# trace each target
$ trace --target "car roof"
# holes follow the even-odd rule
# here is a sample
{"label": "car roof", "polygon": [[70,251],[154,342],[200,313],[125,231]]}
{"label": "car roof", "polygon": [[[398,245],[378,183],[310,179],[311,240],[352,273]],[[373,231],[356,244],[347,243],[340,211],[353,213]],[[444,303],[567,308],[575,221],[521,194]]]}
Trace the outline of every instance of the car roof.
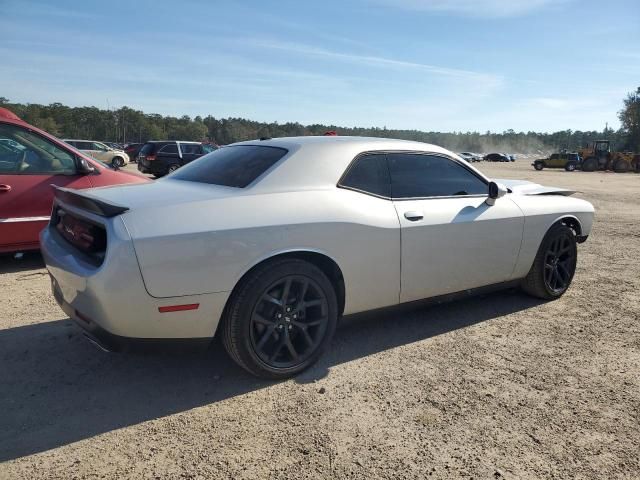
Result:
{"label": "car roof", "polygon": [[485,176],[455,154],[439,146],[415,141],[372,137],[328,136],[305,136],[301,137],[287,137],[239,142],[222,148],[232,148],[236,146],[257,146],[283,148],[289,152],[250,188],[255,191],[290,191],[294,185],[296,189],[312,189],[333,188],[355,158],[364,152],[385,152],[392,151],[417,152],[443,154],[460,163],[486,180]]}

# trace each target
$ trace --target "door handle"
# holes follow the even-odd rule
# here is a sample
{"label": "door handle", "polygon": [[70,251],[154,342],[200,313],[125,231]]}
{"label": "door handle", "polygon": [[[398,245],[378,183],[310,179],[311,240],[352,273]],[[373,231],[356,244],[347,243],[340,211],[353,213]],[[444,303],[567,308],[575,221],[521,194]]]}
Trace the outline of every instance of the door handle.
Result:
{"label": "door handle", "polygon": [[422,212],[414,211],[408,211],[404,213],[404,216],[407,220],[412,221],[418,221],[423,219],[423,215]]}
{"label": "door handle", "polygon": [[4,184],[0,184],[0,193],[8,192],[11,191],[12,187],[9,185]]}

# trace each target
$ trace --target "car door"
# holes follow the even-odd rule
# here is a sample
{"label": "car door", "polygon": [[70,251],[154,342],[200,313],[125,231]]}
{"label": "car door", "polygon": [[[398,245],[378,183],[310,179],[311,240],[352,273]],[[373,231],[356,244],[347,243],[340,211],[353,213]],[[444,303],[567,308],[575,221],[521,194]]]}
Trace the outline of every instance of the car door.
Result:
{"label": "car door", "polygon": [[95,158],[105,163],[110,164],[112,160],[113,155],[109,148],[105,145],[98,142],[91,142],[91,155]]}
{"label": "car door", "polygon": [[88,176],[77,173],[75,154],[61,148],[48,139],[28,129],[14,125],[0,123],[0,138],[8,138],[20,144],[14,155],[4,157],[0,163],[0,250],[11,251],[37,247],[39,233],[49,220],[54,192],[52,185],[76,188],[89,188],[91,184]]}
{"label": "car door", "polygon": [[401,226],[401,303],[465,290],[506,281],[510,279],[516,264],[522,239],[524,220],[523,213],[507,195],[499,199],[490,207],[486,202],[488,195],[488,182],[471,169],[443,155],[415,153],[389,153],[387,157],[390,172],[392,196]]}
{"label": "car door", "polygon": [[201,145],[197,144],[185,143],[180,143],[180,149],[182,156],[182,164],[186,164],[200,157],[203,153]]}

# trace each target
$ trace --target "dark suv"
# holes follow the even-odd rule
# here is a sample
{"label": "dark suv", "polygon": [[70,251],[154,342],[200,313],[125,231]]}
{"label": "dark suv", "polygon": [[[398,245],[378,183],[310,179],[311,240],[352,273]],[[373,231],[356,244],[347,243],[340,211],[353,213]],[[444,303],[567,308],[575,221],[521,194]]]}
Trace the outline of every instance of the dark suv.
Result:
{"label": "dark suv", "polygon": [[143,173],[150,173],[157,177],[161,177],[198,158],[216,149],[209,145],[204,145],[199,142],[177,141],[148,141],[139,150],[137,157],[138,170]]}

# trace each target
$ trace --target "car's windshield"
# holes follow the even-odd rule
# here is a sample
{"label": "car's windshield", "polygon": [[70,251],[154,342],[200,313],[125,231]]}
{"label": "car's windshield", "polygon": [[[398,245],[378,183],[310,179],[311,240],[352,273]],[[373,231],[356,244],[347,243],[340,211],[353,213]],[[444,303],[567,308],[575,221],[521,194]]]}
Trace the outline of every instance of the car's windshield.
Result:
{"label": "car's windshield", "polygon": [[286,154],[287,150],[282,148],[248,145],[238,145],[218,149],[183,167],[168,177],[172,179],[206,183],[230,187],[243,188],[247,186],[265,172]]}

